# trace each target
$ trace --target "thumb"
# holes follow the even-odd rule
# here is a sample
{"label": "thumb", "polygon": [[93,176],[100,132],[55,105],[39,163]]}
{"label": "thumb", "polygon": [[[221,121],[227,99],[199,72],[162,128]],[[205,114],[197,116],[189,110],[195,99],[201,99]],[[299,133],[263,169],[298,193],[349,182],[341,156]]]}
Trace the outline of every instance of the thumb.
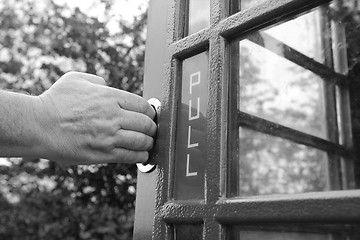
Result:
{"label": "thumb", "polygon": [[101,85],[106,85],[106,84],[105,80],[101,77],[96,75],[85,73],[77,72],[73,72],[70,74],[74,74],[74,77],[78,77],[88,81],[94,84]]}

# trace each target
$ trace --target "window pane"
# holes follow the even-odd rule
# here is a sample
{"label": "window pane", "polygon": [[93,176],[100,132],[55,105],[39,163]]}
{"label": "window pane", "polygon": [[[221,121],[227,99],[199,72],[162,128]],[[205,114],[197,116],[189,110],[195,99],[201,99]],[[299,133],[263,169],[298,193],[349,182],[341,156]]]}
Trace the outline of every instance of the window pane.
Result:
{"label": "window pane", "polygon": [[[305,69],[249,40],[242,40],[239,44],[239,50],[240,66],[239,70],[240,88],[240,110],[257,116],[322,138],[326,138],[327,133],[326,130],[325,112],[322,79],[310,71]],[[266,37],[261,39],[266,47]]]}
{"label": "window pane", "polygon": [[179,200],[204,199],[204,173],[206,157],[206,117],[208,98],[208,53],[204,52],[183,61],[181,91],[181,101],[178,107],[177,119],[176,138],[175,170],[174,189],[174,198]]}
{"label": "window pane", "polygon": [[[263,31],[263,34],[273,38],[290,47],[311,58],[320,62],[324,62],[325,51],[331,51],[324,46],[324,30],[321,25],[322,23],[321,14],[319,10],[315,10],[306,14],[276,26]],[[272,44],[271,43],[269,38],[268,44]],[[267,43],[265,41],[265,48]]]}
{"label": "window pane", "polygon": [[238,176],[238,183],[230,183],[233,184],[238,184],[238,189],[231,187],[233,190],[232,196],[250,196],[272,194],[283,194],[300,193],[326,190],[327,186],[327,154],[321,151],[280,138],[267,135],[240,127],[239,134],[240,140],[239,151],[240,155],[238,161],[232,165],[238,167],[238,171],[230,173]]}
{"label": "window pane", "polygon": [[210,0],[189,0],[189,28],[188,33],[189,35],[199,31],[206,28],[210,26]]}
{"label": "window pane", "polygon": [[360,225],[356,224],[307,224],[297,225],[283,224],[275,225],[271,225],[257,226],[242,226],[230,227],[227,239],[232,240],[301,240],[356,240],[360,238]]}
{"label": "window pane", "polygon": [[174,240],[190,240],[188,239],[195,240],[202,240],[203,238],[203,225],[201,224],[177,224],[173,227],[175,228]]}
{"label": "window pane", "polygon": [[244,9],[250,8],[256,5],[265,1],[267,0],[229,0],[229,6],[230,14],[233,14],[241,10],[246,10]]}
{"label": "window pane", "polygon": [[[269,27],[263,30],[253,32],[231,43],[231,97],[237,94],[238,100],[237,107],[231,100],[231,112],[239,111],[245,113],[240,115],[240,120],[246,113],[276,123],[270,130],[272,135],[277,135],[277,124],[341,145],[351,153],[353,138],[356,146],[360,143],[358,124],[360,117],[358,94],[360,88],[357,79],[359,75],[359,40],[357,28],[360,24],[357,6],[346,1],[336,1],[328,6],[320,7],[286,22]],[[258,129],[255,124],[240,122],[234,125],[235,120],[229,120],[230,127],[230,142],[235,142],[231,147],[232,161],[230,169],[230,196],[248,196],[283,193],[294,193],[358,188],[360,180],[357,163],[347,156],[328,153],[284,140],[241,128],[238,135],[238,127],[247,125],[251,129]],[[300,141],[304,136],[293,131],[294,142]],[[301,172],[295,172],[289,167],[292,163]],[[343,20],[337,17],[346,13],[351,15]],[[353,122],[351,133],[350,115],[351,113]],[[231,119],[236,119],[236,115],[231,113]],[[320,146],[321,140],[313,146]],[[257,169],[254,162],[260,165]],[[350,105],[353,109],[350,113]],[[240,139],[236,139],[239,134]]]}
{"label": "window pane", "polygon": [[241,2],[241,10],[252,7],[262,2],[267,1],[265,0],[240,0]]}

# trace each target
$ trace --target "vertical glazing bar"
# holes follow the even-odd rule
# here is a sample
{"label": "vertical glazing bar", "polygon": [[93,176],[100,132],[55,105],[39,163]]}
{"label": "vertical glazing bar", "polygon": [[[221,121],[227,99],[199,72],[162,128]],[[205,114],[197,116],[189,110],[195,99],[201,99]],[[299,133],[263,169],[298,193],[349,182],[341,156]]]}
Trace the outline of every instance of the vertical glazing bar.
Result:
{"label": "vertical glazing bar", "polygon": [[183,38],[187,35],[188,35],[189,19],[189,0],[184,0],[180,1],[176,1],[177,15],[175,20],[176,24],[175,34],[177,40]]}
{"label": "vertical glazing bar", "polygon": [[238,41],[234,41],[228,45],[229,63],[228,70],[229,68],[229,89],[228,110],[229,108],[228,119],[229,124],[228,133],[228,153],[229,157],[228,164],[228,191],[227,196],[229,197],[238,196],[240,191],[239,172],[240,167],[239,164],[239,147],[241,143],[239,141],[239,121],[238,116],[239,106],[240,96],[239,98],[240,84],[239,74],[240,60],[240,50]]}
{"label": "vertical glazing bar", "polygon": [[[338,86],[336,90],[337,96],[338,119],[339,125],[339,139],[340,143],[350,149],[352,146],[352,139],[350,105],[348,85],[344,82],[342,85]],[[347,49],[345,27],[340,21],[334,20],[332,22],[333,42],[334,67],[335,71],[344,75],[348,75],[348,70]],[[342,189],[350,189],[354,188],[355,184],[354,177],[354,166],[353,159],[346,159],[342,158],[341,161],[342,183]],[[342,5],[342,1],[336,0],[334,3],[334,7],[336,11],[346,11]]]}
{"label": "vertical glazing bar", "polygon": [[[328,137],[329,140],[335,143],[339,143],[338,125],[337,120],[336,97],[336,85],[328,81],[323,81],[324,87],[325,109],[326,119],[326,125]],[[320,11],[320,18],[321,24],[320,24],[322,35],[322,47],[324,54],[324,64],[329,67],[333,69],[333,59],[332,40],[332,36],[331,21],[328,16],[329,10],[329,6],[323,6]],[[336,190],[341,189],[340,162],[340,157],[333,154],[328,154],[328,165],[327,188],[329,190]]]}
{"label": "vertical glazing bar", "polygon": [[[206,168],[205,183],[205,200],[207,205],[215,205],[221,195],[221,186],[223,169],[227,158],[226,153],[227,151],[225,146],[227,133],[226,132],[227,127],[226,120],[227,117],[224,113],[227,106],[227,99],[224,95],[224,86],[226,86],[224,78],[225,47],[225,40],[214,31],[209,40],[209,85],[208,89],[209,93],[208,110],[207,114],[208,118],[207,124],[208,128],[207,140],[208,156],[208,163]],[[210,240],[225,240],[225,235],[221,224],[214,220],[213,216],[209,215],[204,218],[204,232],[203,239]],[[224,0],[210,0],[210,24],[214,25],[220,22],[221,19],[227,15]]]}

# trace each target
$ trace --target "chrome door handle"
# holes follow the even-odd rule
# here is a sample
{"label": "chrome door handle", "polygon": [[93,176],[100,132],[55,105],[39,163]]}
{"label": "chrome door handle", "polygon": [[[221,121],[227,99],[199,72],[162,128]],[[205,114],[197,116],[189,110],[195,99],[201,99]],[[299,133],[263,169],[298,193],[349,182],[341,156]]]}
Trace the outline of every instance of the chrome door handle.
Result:
{"label": "chrome door handle", "polygon": [[[149,157],[146,163],[137,163],[137,166],[140,171],[144,173],[149,173],[153,171],[156,167],[156,164],[154,160],[154,150],[156,142],[156,136],[155,134],[153,149],[152,148],[149,152]],[[161,104],[161,102],[156,98],[152,98],[148,100],[148,102],[155,110],[155,114],[154,121],[157,125],[158,127],[158,120],[160,112]]]}

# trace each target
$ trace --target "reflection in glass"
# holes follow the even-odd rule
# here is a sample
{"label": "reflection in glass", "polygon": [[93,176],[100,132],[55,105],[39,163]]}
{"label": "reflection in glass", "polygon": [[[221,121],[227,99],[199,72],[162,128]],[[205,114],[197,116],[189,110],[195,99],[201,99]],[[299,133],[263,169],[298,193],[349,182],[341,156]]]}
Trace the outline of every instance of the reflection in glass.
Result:
{"label": "reflection in glass", "polygon": [[[231,105],[231,115],[236,117],[232,112],[236,111],[240,117],[236,125],[233,120],[229,120],[231,128],[229,132],[231,145],[230,180],[230,196],[249,196],[271,194],[297,193],[341,189],[351,189],[355,187],[356,171],[351,158],[341,155],[321,151],[314,148],[323,149],[321,144],[334,144],[348,148],[351,153],[353,135],[356,143],[360,141],[360,125],[358,121],[360,117],[359,90],[360,56],[359,43],[360,37],[360,14],[356,6],[348,1],[335,1],[328,6],[319,7],[306,14],[260,31],[255,31],[244,37],[238,42],[233,41],[231,54],[232,68],[231,96],[237,95],[239,103]],[[243,121],[246,114],[258,117],[296,130],[289,130],[292,140],[302,142],[306,138],[313,142],[308,142],[313,148],[293,143],[287,140],[262,134],[263,129],[255,124],[262,124],[262,121],[252,123]],[[285,136],[280,128],[273,127],[268,130],[275,136]],[[350,115],[348,111],[351,106],[352,110],[353,129],[351,133]],[[349,82],[350,87],[340,82]],[[350,103],[347,101],[350,90]],[[239,142],[233,141],[235,137]]]}
{"label": "reflection in glass", "polygon": [[306,224],[298,225],[282,224],[277,225],[271,224],[272,225],[254,226],[242,226],[230,227],[228,233],[227,239],[232,240],[300,240],[358,240],[360,236],[360,225],[356,224]]}
{"label": "reflection in glass", "polygon": [[201,30],[206,28],[210,26],[210,0],[188,0],[189,2],[189,16],[188,31],[188,35],[190,35]]}
{"label": "reflection in glass", "polygon": [[240,66],[239,70],[240,88],[240,110],[295,129],[310,134],[323,138],[327,137],[323,95],[323,86],[322,79],[312,72],[299,66],[285,58],[281,48],[276,41],[261,33],[249,36],[249,40],[242,40],[239,44],[239,50]]}
{"label": "reflection in glass", "polygon": [[[316,12],[302,16],[290,21],[249,35],[239,42],[238,46],[239,92],[239,101],[238,106],[241,111],[320,138],[328,139],[325,115],[324,80],[311,70],[305,68],[312,58],[322,61],[324,53],[320,46],[318,27],[312,24],[318,21]],[[231,196],[251,196],[273,194],[289,194],[329,190],[328,175],[328,153],[277,137],[268,136],[262,133],[239,127],[239,157],[232,166],[231,181]],[[296,54],[297,58],[293,58],[292,54]]]}
{"label": "reflection in glass", "polygon": [[273,137],[246,129],[240,127],[240,142],[239,183],[239,189],[237,190],[241,196],[250,196],[270,194],[300,193],[326,190],[327,154],[318,150],[294,143],[284,139]]}
{"label": "reflection in glass", "polygon": [[[286,22],[271,28],[262,31],[262,36],[268,36],[269,40],[268,39],[270,45],[271,43],[270,37],[276,40],[280,40],[284,44],[298,51],[306,56],[311,58],[319,62],[324,62],[324,56],[326,51],[332,51],[325,48],[328,46],[323,46],[323,41],[324,33],[322,33],[321,22],[321,14],[319,10],[315,10]],[[265,47],[267,47],[265,41]]]}
{"label": "reflection in glass", "polygon": [[176,224],[174,227],[175,231],[174,232],[174,240],[202,240],[203,238],[203,225],[201,224]]}

